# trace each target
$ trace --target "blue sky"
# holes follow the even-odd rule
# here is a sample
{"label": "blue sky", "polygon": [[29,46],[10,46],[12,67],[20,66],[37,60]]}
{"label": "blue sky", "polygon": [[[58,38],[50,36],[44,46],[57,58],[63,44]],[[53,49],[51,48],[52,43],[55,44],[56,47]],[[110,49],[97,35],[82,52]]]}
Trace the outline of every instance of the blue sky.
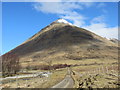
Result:
{"label": "blue sky", "polygon": [[52,2],[48,3],[22,2],[16,2],[18,3],[13,2],[9,3],[10,2],[4,2],[2,5],[2,50],[3,48],[2,53],[3,54],[9,51],[19,45],[43,28],[55,20],[59,18],[62,18],[67,20],[77,26],[85,28],[101,36],[108,38],[118,38],[117,34],[118,22],[118,6],[117,2],[115,3],[111,2],[102,3],[104,2],[96,3],[91,3],[85,2],[87,3],[64,2],[54,3]]}

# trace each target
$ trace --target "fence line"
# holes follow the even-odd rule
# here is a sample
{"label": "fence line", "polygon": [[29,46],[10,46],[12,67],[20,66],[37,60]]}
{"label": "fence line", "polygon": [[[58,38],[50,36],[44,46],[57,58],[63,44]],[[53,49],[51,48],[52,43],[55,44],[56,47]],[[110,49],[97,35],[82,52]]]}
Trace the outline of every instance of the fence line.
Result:
{"label": "fence line", "polygon": [[100,74],[110,74],[115,76],[119,76],[115,74],[117,73],[118,75],[118,70],[115,70],[113,64],[110,68],[110,66],[101,66],[90,71],[86,71],[82,73],[75,73],[80,75],[79,76],[89,75]]}

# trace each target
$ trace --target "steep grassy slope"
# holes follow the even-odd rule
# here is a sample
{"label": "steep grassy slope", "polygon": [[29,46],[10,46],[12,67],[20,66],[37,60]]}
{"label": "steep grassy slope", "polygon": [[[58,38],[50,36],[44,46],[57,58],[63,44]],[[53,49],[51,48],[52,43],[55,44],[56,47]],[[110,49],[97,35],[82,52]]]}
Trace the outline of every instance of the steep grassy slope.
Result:
{"label": "steep grassy slope", "polygon": [[14,49],[9,52],[11,53],[15,53],[19,55],[21,60],[20,61],[24,63],[25,62],[33,62],[34,64],[38,64],[38,62],[48,60],[69,60],[78,60],[96,58],[104,58],[102,59],[108,58],[113,59],[117,59],[117,57],[118,49],[117,44],[114,43],[93,33],[89,31],[82,28],[79,28],[75,26],[67,24],[59,23],[53,23],[48,26],[44,28],[39,32],[20,45]]}

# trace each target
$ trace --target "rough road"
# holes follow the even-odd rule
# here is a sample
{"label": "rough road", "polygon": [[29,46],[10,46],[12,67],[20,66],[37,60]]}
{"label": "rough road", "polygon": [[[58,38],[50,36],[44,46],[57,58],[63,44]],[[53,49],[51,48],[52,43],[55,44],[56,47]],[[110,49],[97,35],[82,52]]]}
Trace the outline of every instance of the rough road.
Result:
{"label": "rough road", "polygon": [[74,81],[71,75],[72,72],[69,68],[67,72],[67,73],[64,79],[59,83],[52,87],[53,88],[73,88],[74,82]]}

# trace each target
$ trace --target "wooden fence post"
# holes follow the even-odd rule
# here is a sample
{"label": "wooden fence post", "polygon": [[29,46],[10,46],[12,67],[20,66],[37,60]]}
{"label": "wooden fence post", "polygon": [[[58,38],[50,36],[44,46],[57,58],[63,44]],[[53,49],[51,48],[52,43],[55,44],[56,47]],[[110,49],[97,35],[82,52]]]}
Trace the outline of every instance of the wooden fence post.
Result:
{"label": "wooden fence post", "polygon": [[104,68],[102,65],[102,69],[103,73],[105,73]]}
{"label": "wooden fence post", "polygon": [[108,67],[106,65],[106,69],[107,75],[109,72],[108,71]]}
{"label": "wooden fence post", "polygon": [[97,74],[96,72],[97,75],[99,72],[97,68],[96,69]]}
{"label": "wooden fence post", "polygon": [[96,74],[96,71],[94,69],[94,74]]}
{"label": "wooden fence post", "polygon": [[27,89],[27,78],[26,80],[26,84],[25,85]]}
{"label": "wooden fence post", "polygon": [[16,88],[18,88],[18,74],[16,77]]}
{"label": "wooden fence post", "polygon": [[114,66],[112,64],[112,74],[114,74]]}
{"label": "wooden fence post", "polygon": [[88,70],[88,75],[90,75],[89,71]]}
{"label": "wooden fence post", "polygon": [[98,69],[99,75],[100,73],[100,66]]}

